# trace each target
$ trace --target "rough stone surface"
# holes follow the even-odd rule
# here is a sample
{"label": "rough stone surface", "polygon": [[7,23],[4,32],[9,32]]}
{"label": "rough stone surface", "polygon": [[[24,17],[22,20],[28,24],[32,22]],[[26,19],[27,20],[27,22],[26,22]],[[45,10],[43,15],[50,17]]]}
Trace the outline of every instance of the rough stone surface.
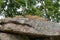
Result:
{"label": "rough stone surface", "polygon": [[[33,20],[28,18],[9,18],[11,19],[5,18],[7,19],[1,19],[0,21],[0,25],[3,27],[0,27],[0,30],[3,31],[7,31],[11,32],[15,33],[15,32],[20,34],[21,33],[31,34],[30,35],[32,34],[33,35],[40,35],[38,36],[43,35],[51,36],[60,35],[60,25],[56,23],[48,21],[44,21],[36,19]],[[13,31],[11,31],[11,30],[12,30]]]}
{"label": "rough stone surface", "polygon": [[8,24],[4,24],[4,25],[0,27],[0,31],[13,33],[22,34],[34,35],[38,36],[40,33],[40,32],[34,29],[29,27],[30,26],[24,25],[19,25],[12,23],[6,23]]}
{"label": "rough stone surface", "polygon": [[[1,19],[0,22],[0,32],[4,32],[5,33],[0,33],[0,38],[1,40],[42,40],[43,38],[42,39],[38,38],[37,39],[35,38],[34,37],[43,37],[41,36],[47,37],[49,36],[50,37],[52,38],[45,38],[47,39],[44,38],[44,40],[49,40],[53,39],[52,40],[56,37],[52,37],[50,36],[60,36],[60,25],[57,23],[56,23],[49,21],[45,21],[37,19],[33,19],[29,18],[31,19],[27,18],[22,18],[24,17],[20,18],[9,18]],[[34,36],[32,37],[34,38],[30,39],[28,36]],[[23,35],[29,35],[27,36],[25,36]],[[21,36],[22,34],[23,36],[23,37]],[[13,34],[12,35],[12,33],[13,33]],[[15,35],[16,34],[18,35]],[[59,40],[59,37],[58,38]],[[28,39],[26,39],[26,38],[27,38]],[[57,40],[57,39],[56,38],[56,40]]]}
{"label": "rough stone surface", "polygon": [[0,40],[29,40],[29,38],[25,36],[21,35],[13,34],[4,33],[0,33]]}

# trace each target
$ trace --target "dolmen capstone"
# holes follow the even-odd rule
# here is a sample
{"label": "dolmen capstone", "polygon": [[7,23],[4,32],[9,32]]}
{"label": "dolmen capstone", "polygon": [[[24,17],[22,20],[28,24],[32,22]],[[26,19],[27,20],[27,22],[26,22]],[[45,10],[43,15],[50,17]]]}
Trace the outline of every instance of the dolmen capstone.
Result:
{"label": "dolmen capstone", "polygon": [[33,19],[22,17],[24,18],[10,18],[0,19],[0,40],[60,40],[60,24],[58,23],[53,22],[49,21],[45,21],[38,19]]}

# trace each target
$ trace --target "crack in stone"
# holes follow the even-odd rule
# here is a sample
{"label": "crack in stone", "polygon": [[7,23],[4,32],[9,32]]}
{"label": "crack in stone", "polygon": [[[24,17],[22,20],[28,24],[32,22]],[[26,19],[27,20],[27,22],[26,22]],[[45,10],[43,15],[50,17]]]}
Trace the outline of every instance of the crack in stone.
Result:
{"label": "crack in stone", "polygon": [[24,25],[22,26],[26,25],[30,27],[33,27],[31,25],[27,24],[23,23],[25,24],[22,24],[16,21],[11,21],[7,22],[1,22],[0,25],[9,24],[7,23],[12,23],[18,25]]}

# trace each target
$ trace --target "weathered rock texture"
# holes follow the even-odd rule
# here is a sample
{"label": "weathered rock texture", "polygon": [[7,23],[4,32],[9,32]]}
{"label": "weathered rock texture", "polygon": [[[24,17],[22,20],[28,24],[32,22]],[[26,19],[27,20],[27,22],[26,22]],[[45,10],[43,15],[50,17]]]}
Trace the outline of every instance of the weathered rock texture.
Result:
{"label": "weathered rock texture", "polygon": [[25,36],[21,35],[13,34],[4,33],[0,33],[0,40],[29,40],[29,38]]}
{"label": "weathered rock texture", "polygon": [[[39,20],[39,19],[29,19],[29,18],[5,18],[5,19],[2,19],[0,20],[0,32],[4,32],[4,33],[0,33],[0,35],[2,40],[16,40],[17,39],[17,40],[19,40],[19,36],[17,37],[17,35],[28,35],[28,36],[33,36],[33,37],[41,37],[41,36],[45,36],[46,38],[47,36],[59,36],[60,35],[60,25],[58,23],[55,23],[50,21],[43,21],[43,20]],[[18,34],[15,36],[14,35],[10,34],[9,33]],[[20,39],[20,40],[26,40],[22,37],[22,39]],[[5,36],[7,39],[4,38]],[[28,40],[30,39],[28,38]],[[38,40],[37,38],[36,40]],[[8,33],[8,34],[5,33]],[[12,38],[10,39],[10,38]],[[8,35],[8,36],[7,35]],[[12,36],[12,37],[11,37]],[[17,37],[17,38],[16,37]],[[3,38],[3,39],[2,38]],[[14,38],[14,39],[13,39]],[[15,38],[16,38],[16,39]]]}

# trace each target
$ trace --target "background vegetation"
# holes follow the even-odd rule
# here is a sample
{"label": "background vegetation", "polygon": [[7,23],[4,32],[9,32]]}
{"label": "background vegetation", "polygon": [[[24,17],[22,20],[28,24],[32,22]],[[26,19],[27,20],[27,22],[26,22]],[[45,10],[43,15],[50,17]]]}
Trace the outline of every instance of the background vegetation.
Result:
{"label": "background vegetation", "polygon": [[22,16],[27,15],[35,15],[47,18],[49,20],[56,22],[60,22],[60,0],[0,0],[0,15],[2,15],[8,17],[8,16],[11,17],[18,15],[24,15]]}

